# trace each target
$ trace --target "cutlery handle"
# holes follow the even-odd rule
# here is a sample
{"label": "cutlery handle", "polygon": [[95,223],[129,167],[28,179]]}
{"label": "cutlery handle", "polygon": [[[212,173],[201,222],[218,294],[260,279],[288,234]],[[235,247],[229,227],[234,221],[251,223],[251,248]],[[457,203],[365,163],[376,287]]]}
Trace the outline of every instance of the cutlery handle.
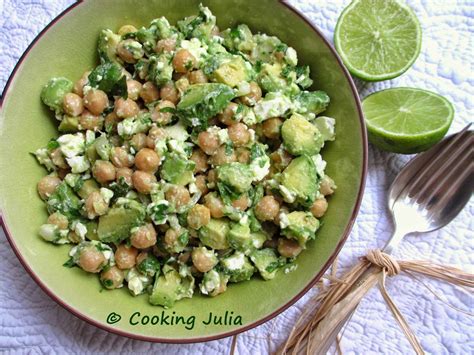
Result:
{"label": "cutlery handle", "polygon": [[314,332],[315,335],[311,342],[317,346],[312,353],[317,354],[326,354],[331,346],[334,342],[337,336],[347,322],[352,316],[362,299],[372,288],[378,281],[380,271],[379,267],[372,265],[360,276],[347,293],[339,302],[334,305],[321,321]]}

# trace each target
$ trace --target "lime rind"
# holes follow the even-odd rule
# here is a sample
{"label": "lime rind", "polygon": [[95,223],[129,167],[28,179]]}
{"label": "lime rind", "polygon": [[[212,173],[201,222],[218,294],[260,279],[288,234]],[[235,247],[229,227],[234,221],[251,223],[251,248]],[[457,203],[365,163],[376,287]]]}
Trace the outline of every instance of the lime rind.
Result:
{"label": "lime rind", "polygon": [[390,1],[398,5],[400,9],[404,10],[415,25],[416,33],[416,39],[417,37],[415,52],[409,61],[400,69],[382,74],[375,74],[356,68],[351,62],[341,45],[340,41],[341,27],[347,15],[358,5],[365,0],[353,0],[342,12],[337,22],[334,35],[334,39],[335,47],[345,65],[351,74],[363,80],[372,82],[392,79],[401,75],[407,71],[413,64],[420,54],[422,42],[422,33],[421,26],[415,14],[411,8],[405,4],[396,0],[381,0],[384,1]]}
{"label": "lime rind", "polygon": [[[362,102],[369,139],[371,143],[384,150],[398,153],[409,154],[420,152],[429,148],[443,138],[449,129],[454,116],[454,107],[447,99],[440,95],[427,90],[414,88],[402,87],[382,90],[374,93],[366,97]],[[373,123],[382,120],[382,122],[390,118],[393,114],[382,101],[385,99],[393,102],[397,95],[402,100],[410,100],[410,96],[415,96],[416,101],[412,101],[415,103],[421,114],[423,110],[423,104],[419,105],[425,100],[432,103],[424,108],[428,116],[431,111],[438,114],[437,120],[441,124],[433,129],[423,130],[426,126],[421,122],[422,128],[419,133],[408,133],[386,129],[383,124],[375,124]],[[373,107],[381,106],[381,110],[372,111],[368,112],[368,105],[369,101]],[[375,97],[382,102],[372,102]],[[408,122],[412,127],[416,122]],[[394,105],[403,103],[406,102],[396,102]],[[439,114],[440,109],[445,111]]]}

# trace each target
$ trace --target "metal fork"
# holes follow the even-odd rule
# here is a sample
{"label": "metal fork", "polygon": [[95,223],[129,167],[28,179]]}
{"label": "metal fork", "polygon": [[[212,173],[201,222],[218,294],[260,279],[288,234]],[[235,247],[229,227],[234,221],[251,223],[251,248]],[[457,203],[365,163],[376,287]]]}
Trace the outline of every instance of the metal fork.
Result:
{"label": "metal fork", "polygon": [[[383,249],[383,253],[392,254],[405,236],[413,232],[423,233],[437,230],[452,221],[468,202],[474,189],[474,133],[469,130],[471,123],[460,132],[445,139],[429,150],[417,156],[406,165],[395,179],[389,190],[388,207],[393,219],[395,227],[394,233]],[[324,331],[324,327],[319,325],[314,332],[316,335],[315,344],[322,344],[320,354],[326,354],[328,350],[343,327],[352,316],[356,309],[357,304],[349,315],[338,324],[335,331],[330,334]],[[345,298],[353,297],[370,273],[377,271],[375,267],[371,267],[358,280],[354,288],[350,290]],[[327,314],[326,318],[330,319],[332,314]]]}

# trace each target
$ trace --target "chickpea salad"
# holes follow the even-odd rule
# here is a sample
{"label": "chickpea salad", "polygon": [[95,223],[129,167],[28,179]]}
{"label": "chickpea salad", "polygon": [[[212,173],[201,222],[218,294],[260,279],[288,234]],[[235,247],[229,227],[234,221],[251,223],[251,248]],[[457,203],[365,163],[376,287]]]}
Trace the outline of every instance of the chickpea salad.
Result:
{"label": "chickpea salad", "polygon": [[214,297],[226,290],[228,283],[247,281],[255,274],[266,280],[273,279],[278,272],[288,273],[296,268],[296,258],[315,236],[328,205],[326,198],[336,189],[334,181],[325,174],[326,163],[320,153],[326,142],[335,139],[335,119],[320,115],[331,101],[325,92],[308,90],[313,83],[308,65],[299,65],[296,51],[276,37],[261,33],[253,33],[245,23],[221,32],[216,25],[216,19],[208,8],[201,5],[196,16],[187,17],[172,26],[164,16],[153,20],[148,27],[122,26],[116,33],[109,29],[101,30],[98,41],[99,65],[86,72],[75,82],[63,77],[51,78],[42,89],[41,99],[55,114],[60,135],[33,153],[49,172],[37,185],[39,195],[45,202],[50,217],[39,229],[39,236],[54,244],[71,244],[70,258],[64,265],[97,274],[104,288],[111,290],[126,287],[132,295],[148,294],[150,304],[171,307],[178,300],[192,297],[195,292]]}

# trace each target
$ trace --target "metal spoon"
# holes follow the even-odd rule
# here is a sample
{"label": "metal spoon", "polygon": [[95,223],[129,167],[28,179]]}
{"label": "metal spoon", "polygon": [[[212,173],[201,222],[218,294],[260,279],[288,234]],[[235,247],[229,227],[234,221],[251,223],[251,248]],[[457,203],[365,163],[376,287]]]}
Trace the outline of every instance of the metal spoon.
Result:
{"label": "metal spoon", "polygon": [[[452,221],[468,202],[474,190],[474,132],[469,130],[471,123],[460,132],[445,139],[427,151],[418,155],[403,168],[390,187],[389,193],[388,206],[394,220],[395,230],[383,250],[387,254],[393,253],[405,235],[416,232],[423,233],[437,230]],[[318,354],[326,354],[336,337],[358,307],[356,305],[351,313],[337,325],[336,329],[330,334],[324,330],[323,320],[314,331],[315,337],[313,343],[320,344]],[[359,279],[354,288],[349,291],[346,298],[353,296],[362,283],[366,280],[369,273],[376,271],[377,267],[371,267]],[[325,318],[331,320],[331,311]]]}

